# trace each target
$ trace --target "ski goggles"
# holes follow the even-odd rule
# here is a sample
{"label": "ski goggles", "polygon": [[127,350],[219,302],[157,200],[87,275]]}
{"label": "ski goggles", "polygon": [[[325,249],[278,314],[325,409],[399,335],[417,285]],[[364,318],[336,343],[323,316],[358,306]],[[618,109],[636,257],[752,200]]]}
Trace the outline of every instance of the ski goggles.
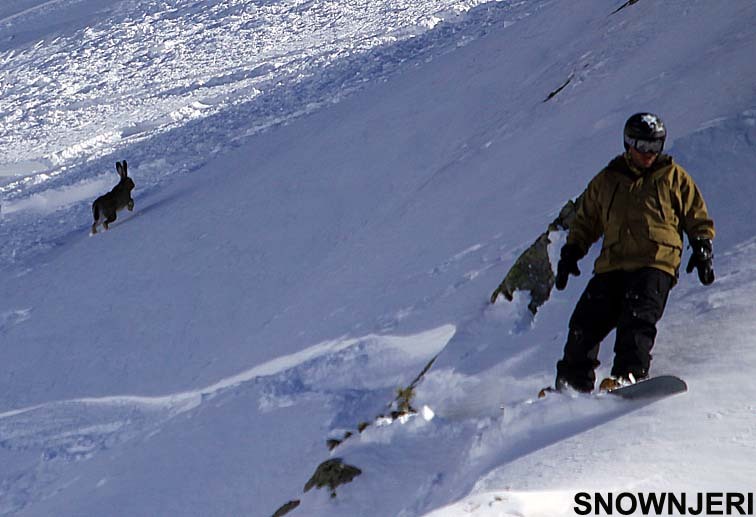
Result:
{"label": "ski goggles", "polygon": [[629,146],[634,148],[641,153],[651,153],[658,154],[662,151],[664,144],[664,140],[660,139],[647,140],[637,139],[626,137],[624,142]]}

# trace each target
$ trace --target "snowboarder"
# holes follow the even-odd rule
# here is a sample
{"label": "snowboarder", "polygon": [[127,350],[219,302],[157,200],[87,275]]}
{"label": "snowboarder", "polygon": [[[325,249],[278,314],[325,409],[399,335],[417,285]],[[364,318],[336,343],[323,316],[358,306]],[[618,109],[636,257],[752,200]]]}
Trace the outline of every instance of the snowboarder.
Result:
{"label": "snowboarder", "polygon": [[600,390],[610,390],[648,377],[657,324],[662,316],[669,292],[677,280],[683,246],[682,233],[686,232],[692,253],[686,269],[689,274],[696,268],[701,284],[709,285],[714,281],[712,242],[715,230],[700,191],[688,173],[669,156],[662,153],[666,136],[665,126],[659,117],[650,113],[637,113],[628,118],[624,128],[625,153],[614,158],[589,184],[580,203],[558,263],[555,285],[558,290],[564,290],[570,275],[579,275],[578,261],[585,256],[593,243],[603,237],[602,249],[594,267],[594,274],[578,302],[569,322],[569,331],[563,357],[557,364],[556,390],[570,387],[581,392],[593,391],[600,343],[612,330],[616,329],[615,355],[610,377],[601,382]]}

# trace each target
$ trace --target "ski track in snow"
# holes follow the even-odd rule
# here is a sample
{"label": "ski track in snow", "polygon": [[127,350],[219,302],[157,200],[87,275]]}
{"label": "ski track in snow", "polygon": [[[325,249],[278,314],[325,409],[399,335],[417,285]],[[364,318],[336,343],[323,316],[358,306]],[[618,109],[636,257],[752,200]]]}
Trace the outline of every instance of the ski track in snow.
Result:
{"label": "ski track in snow", "polygon": [[[684,473],[691,467],[680,461],[677,453],[666,453],[665,436],[646,438],[645,446],[673,456],[663,461],[674,461],[683,479],[675,480],[664,470],[648,473],[639,465],[639,472],[603,478],[598,474],[582,472],[581,460],[569,455],[553,457],[548,447],[617,420],[614,430],[624,430],[623,417],[652,403],[630,404],[602,396],[567,400],[557,395],[558,401],[548,400],[503,405],[501,414],[488,420],[479,420],[485,408],[475,407],[460,416],[464,419],[479,419],[476,431],[470,434],[470,444],[463,457],[464,473],[452,486],[464,485],[464,479],[474,479],[458,500],[426,513],[416,510],[407,514],[440,517],[463,515],[549,517],[555,515],[569,515],[575,493],[589,487],[615,493],[627,489],[630,483],[642,491],[665,489],[691,490]],[[752,259],[756,249],[756,239],[751,238],[724,253],[717,260],[717,289],[713,290],[689,281],[676,288],[675,299],[661,325],[659,340],[662,358],[655,361],[655,371],[664,372],[673,361],[679,363],[674,371],[684,378],[693,379],[687,394],[679,395],[679,407],[673,398],[663,403],[689,416],[693,410],[704,420],[729,422],[721,430],[727,437],[717,437],[736,451],[723,456],[729,458],[752,453],[754,433],[747,421],[754,408],[748,390],[733,396],[731,385],[747,385],[751,375],[748,369],[736,370],[724,365],[716,366],[715,356],[723,351],[747,361],[756,335],[756,322],[753,318],[753,300],[756,295],[756,266]],[[542,492],[526,484],[520,490],[506,487],[519,485],[510,475],[518,461],[564,471],[575,469],[576,482],[558,477],[549,486],[559,486],[560,482],[574,488]],[[441,373],[440,382],[458,386],[464,394],[485,391],[496,385],[488,380],[489,374],[468,378]],[[724,390],[722,405],[730,408],[724,412],[708,407],[696,409],[689,407],[702,397],[712,397],[712,391]],[[442,401],[449,407],[476,405],[475,397],[463,395],[461,400]],[[605,451],[588,448],[592,456],[608,453],[606,461],[608,469],[616,448]],[[654,414],[645,425],[655,429],[664,423]],[[644,432],[642,416],[632,422],[641,436]],[[731,490],[738,486],[737,476],[731,476],[726,487]],[[728,378],[728,386],[722,386],[716,382],[720,375]],[[433,391],[432,387],[421,401],[427,402]],[[692,327],[688,318],[696,317],[698,325]],[[701,364],[712,371],[702,373]],[[506,380],[499,379],[499,386],[508,384]],[[432,504],[414,510],[434,508]],[[493,400],[484,405],[490,409]]]}

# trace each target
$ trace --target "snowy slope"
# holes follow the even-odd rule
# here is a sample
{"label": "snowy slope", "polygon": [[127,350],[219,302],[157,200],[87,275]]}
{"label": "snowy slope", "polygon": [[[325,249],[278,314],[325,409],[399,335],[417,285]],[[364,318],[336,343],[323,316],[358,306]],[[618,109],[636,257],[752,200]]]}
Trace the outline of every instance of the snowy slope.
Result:
{"label": "snowy slope", "polygon": [[[611,15],[623,2],[346,1],[7,1],[0,8],[0,159],[3,249],[0,253],[0,515],[269,515],[290,499],[302,502],[290,515],[572,515],[572,498],[577,491],[747,491],[756,475],[753,392],[756,279],[752,165],[756,159],[755,7],[751,1],[644,0]],[[552,379],[569,315],[588,273],[551,299],[531,322],[522,299],[487,306],[487,298],[513,261],[555,215],[621,147],[620,127],[629,114],[646,108],[662,114],[670,130],[669,150],[699,182],[717,224],[717,283],[706,289],[684,274],[661,325],[653,371],[680,373],[689,383],[690,393],[641,408],[602,398],[530,402],[534,393]],[[418,388],[415,404],[432,407],[437,417],[369,428],[329,452],[324,443],[385,411],[397,387],[408,385],[436,353],[437,361]],[[123,213],[108,233],[89,237],[91,200],[114,184],[113,162],[126,158],[137,185],[135,213]],[[301,491],[318,464],[336,456],[364,471],[332,499],[325,490]],[[601,372],[611,363],[611,343],[606,343]]]}

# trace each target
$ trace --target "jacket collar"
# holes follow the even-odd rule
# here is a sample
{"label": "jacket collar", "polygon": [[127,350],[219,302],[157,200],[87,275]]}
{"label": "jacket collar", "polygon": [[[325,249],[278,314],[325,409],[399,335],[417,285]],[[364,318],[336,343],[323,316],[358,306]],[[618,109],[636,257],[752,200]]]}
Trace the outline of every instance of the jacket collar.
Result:
{"label": "jacket collar", "polygon": [[639,168],[633,164],[628,153],[625,153],[616,157],[609,163],[608,168],[614,170],[623,174],[634,180],[639,178],[645,175],[649,175],[659,170],[672,164],[672,159],[669,155],[661,154],[650,168],[646,169]]}

